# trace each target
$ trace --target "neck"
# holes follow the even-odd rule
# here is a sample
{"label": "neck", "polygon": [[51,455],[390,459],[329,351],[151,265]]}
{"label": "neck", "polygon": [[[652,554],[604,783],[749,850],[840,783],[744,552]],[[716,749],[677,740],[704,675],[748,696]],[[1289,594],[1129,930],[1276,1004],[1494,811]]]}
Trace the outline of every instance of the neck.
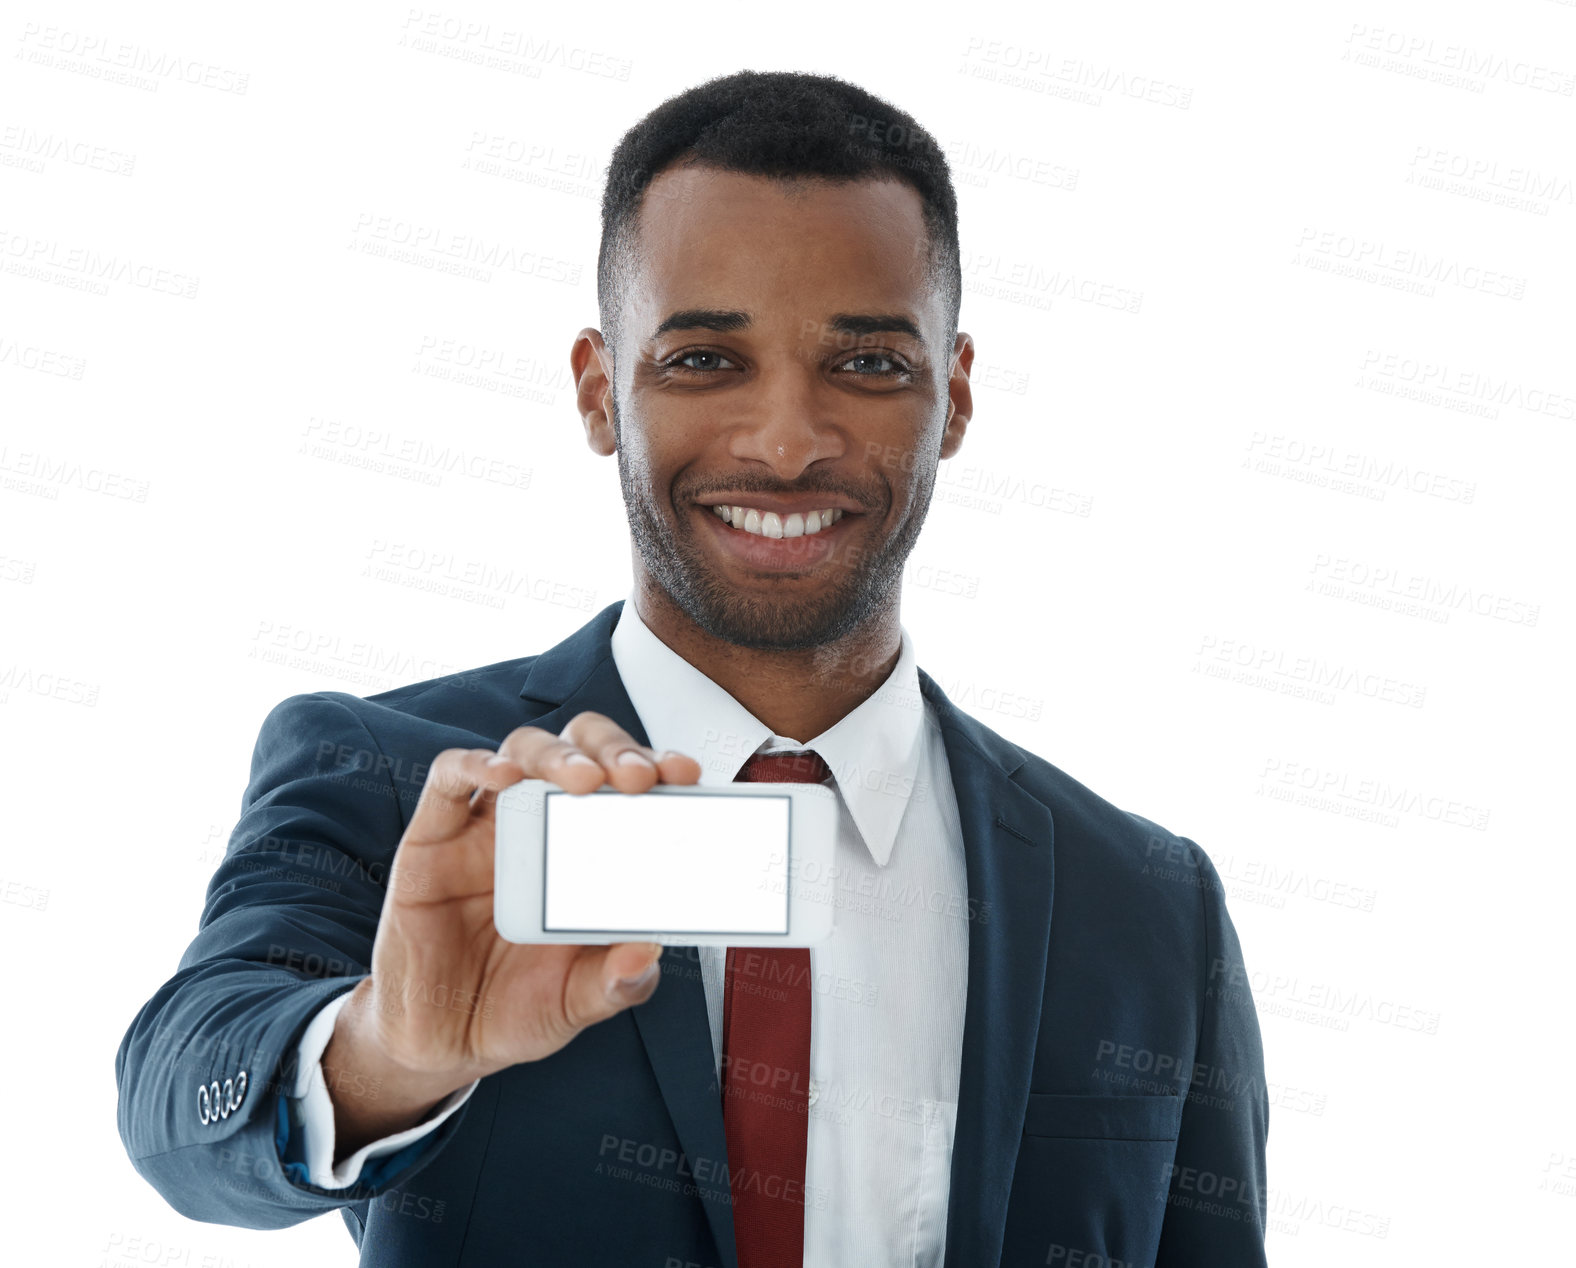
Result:
{"label": "neck", "polygon": [[806,743],[823,733],[875,692],[889,676],[901,652],[900,612],[896,596],[856,630],[835,641],[804,650],[754,649],[719,640],[698,627],[649,576],[637,576],[635,597],[638,616],[661,641],[719,685],[776,734]]}

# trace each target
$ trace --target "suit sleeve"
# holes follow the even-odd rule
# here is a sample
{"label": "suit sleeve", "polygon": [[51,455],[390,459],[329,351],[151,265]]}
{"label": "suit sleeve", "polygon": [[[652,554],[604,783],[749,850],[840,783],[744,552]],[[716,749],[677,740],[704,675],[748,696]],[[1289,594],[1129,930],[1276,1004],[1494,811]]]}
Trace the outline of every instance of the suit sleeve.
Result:
{"label": "suit sleeve", "polygon": [[208,889],[199,929],[175,972],[135,1017],[117,1053],[118,1128],[133,1165],[177,1211],[193,1219],[254,1228],[278,1228],[370,1198],[420,1169],[439,1151],[464,1115],[463,1107],[429,1136],[368,1168],[354,1185],[333,1191],[313,1185],[290,1137],[289,1098],[296,1087],[296,1049],[313,1015],[367,974],[390,866],[426,772],[398,770],[338,692],[291,696],[268,713],[259,732],[239,820]]}
{"label": "suit sleeve", "polygon": [[1261,1035],[1238,937],[1226,909],[1224,888],[1211,861],[1197,844],[1183,837],[1192,853],[1201,903],[1205,937],[1205,962],[1200,971],[1202,994],[1198,1045],[1174,1160],[1165,1176],[1167,1207],[1155,1268],[1265,1268],[1267,1101]]}

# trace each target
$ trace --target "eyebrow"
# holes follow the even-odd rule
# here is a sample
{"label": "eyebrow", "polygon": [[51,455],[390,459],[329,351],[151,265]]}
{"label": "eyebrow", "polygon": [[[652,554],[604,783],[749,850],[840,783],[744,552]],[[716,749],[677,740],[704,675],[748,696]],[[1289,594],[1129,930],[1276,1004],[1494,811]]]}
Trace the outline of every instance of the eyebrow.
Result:
{"label": "eyebrow", "polygon": [[[706,309],[697,308],[678,310],[670,314],[655,330],[653,338],[672,330],[705,329],[727,333],[747,328],[752,322],[752,314],[739,310]],[[861,314],[839,313],[827,318],[824,324],[827,329],[854,336],[890,332],[907,334],[923,344],[923,338],[916,323],[903,314]]]}

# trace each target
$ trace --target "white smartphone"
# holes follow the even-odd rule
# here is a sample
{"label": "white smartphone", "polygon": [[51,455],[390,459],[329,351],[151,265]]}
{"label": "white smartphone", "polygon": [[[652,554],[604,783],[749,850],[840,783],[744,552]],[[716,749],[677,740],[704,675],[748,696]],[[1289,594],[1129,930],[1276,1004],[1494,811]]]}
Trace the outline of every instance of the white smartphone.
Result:
{"label": "white smartphone", "polygon": [[569,794],[548,781],[523,780],[498,795],[493,919],[500,935],[511,942],[600,944],[648,940],[666,945],[809,946],[824,940],[833,931],[833,867],[837,817],[836,794],[820,784],[748,783],[713,787],[658,784],[646,793],[625,794],[604,787],[588,794]]}

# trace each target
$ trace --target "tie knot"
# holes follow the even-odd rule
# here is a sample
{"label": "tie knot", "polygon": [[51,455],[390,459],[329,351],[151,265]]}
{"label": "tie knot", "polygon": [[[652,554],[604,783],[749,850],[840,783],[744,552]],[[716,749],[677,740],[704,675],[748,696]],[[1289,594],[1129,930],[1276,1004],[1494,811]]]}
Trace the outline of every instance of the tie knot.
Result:
{"label": "tie knot", "polygon": [[800,752],[757,754],[747,759],[733,782],[769,782],[822,783],[831,775],[831,769],[815,751],[805,750]]}

